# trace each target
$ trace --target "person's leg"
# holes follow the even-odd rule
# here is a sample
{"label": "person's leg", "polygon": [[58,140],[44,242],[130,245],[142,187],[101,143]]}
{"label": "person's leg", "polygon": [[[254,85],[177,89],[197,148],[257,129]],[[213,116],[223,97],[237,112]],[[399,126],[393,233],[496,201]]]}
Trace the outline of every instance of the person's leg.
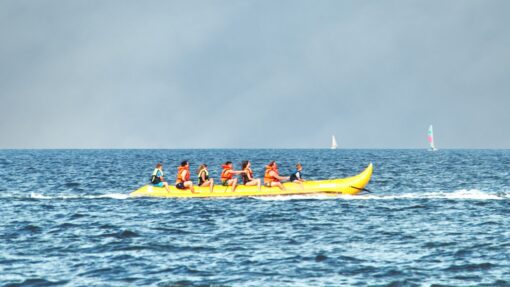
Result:
{"label": "person's leg", "polygon": [[212,178],[208,180],[209,182],[210,190],[211,194],[213,192],[214,184],[214,179]]}
{"label": "person's leg", "polygon": [[255,180],[252,180],[248,182],[245,183],[246,186],[254,186],[258,184],[257,181],[258,180],[253,179]]}
{"label": "person's leg", "polygon": [[234,192],[237,185],[237,178],[234,178],[227,181],[227,189],[225,191],[228,189],[228,186],[232,186],[232,191]]}
{"label": "person's leg", "polygon": [[272,182],[271,186],[278,186],[281,190],[285,190],[285,188],[282,184],[281,182]]}
{"label": "person's leg", "polygon": [[170,190],[167,182],[163,182],[163,186],[164,186],[167,192],[170,192]]}
{"label": "person's leg", "polygon": [[186,181],[185,183],[184,181],[184,185],[187,189],[188,187],[192,193],[195,193],[194,186],[193,187],[193,182],[191,181]]}
{"label": "person's leg", "polygon": [[201,185],[199,186],[204,187],[205,187],[209,186],[210,188],[210,192],[213,192],[214,183],[214,179],[210,178],[212,179],[210,179],[206,181]]}
{"label": "person's leg", "polygon": [[223,192],[227,192],[228,188],[231,184],[231,180],[227,180],[222,182],[222,186],[226,187],[225,188],[224,187]]}
{"label": "person's leg", "polygon": [[245,184],[247,186],[255,186],[255,184],[258,188],[259,193],[261,190],[261,180],[259,179],[254,179],[250,181]]}

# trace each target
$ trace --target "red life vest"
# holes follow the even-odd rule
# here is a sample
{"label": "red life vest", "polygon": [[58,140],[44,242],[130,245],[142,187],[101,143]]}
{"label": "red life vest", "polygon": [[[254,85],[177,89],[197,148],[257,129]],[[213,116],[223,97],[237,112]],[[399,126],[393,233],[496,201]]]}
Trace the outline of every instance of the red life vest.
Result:
{"label": "red life vest", "polygon": [[264,183],[279,182],[279,180],[275,177],[270,175],[271,170],[272,171],[275,172],[276,176],[278,176],[278,170],[276,166],[266,166],[266,169],[264,177]]}
{"label": "red life vest", "polygon": [[[177,178],[176,182],[178,183],[182,183],[186,181],[189,181],[190,177],[189,167],[187,167],[179,166],[178,169]],[[182,173],[185,169],[187,171],[186,175],[184,179],[182,177]]]}
{"label": "red life vest", "polygon": [[233,174],[232,173],[228,173],[226,172],[232,170],[232,168],[231,167],[227,165],[223,165],[223,170],[221,174],[221,181],[223,182],[227,180],[229,180],[233,178]]}

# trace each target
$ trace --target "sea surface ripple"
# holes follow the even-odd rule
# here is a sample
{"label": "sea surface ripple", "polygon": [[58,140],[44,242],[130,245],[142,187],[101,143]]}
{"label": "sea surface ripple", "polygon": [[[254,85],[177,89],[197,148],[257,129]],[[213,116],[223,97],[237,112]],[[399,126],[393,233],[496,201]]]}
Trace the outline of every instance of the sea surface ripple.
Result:
{"label": "sea surface ripple", "polygon": [[[287,149],[233,150],[211,149],[205,150],[0,150],[0,286],[302,286],[510,286],[510,150],[440,150],[434,153],[423,150],[315,150]],[[232,160],[238,168],[243,159],[250,159],[257,177],[263,177],[263,166],[272,159],[277,160],[281,173],[290,173],[297,162],[302,162],[306,179],[340,178],[357,174],[371,162],[375,165],[373,177],[367,188],[373,192],[354,196],[303,196],[226,199],[174,199],[130,198],[128,194],[146,183],[156,162],[163,162],[169,180],[173,181],[178,163],[182,160],[189,160],[194,171],[201,162],[208,163],[212,177],[218,178],[222,161]]]}

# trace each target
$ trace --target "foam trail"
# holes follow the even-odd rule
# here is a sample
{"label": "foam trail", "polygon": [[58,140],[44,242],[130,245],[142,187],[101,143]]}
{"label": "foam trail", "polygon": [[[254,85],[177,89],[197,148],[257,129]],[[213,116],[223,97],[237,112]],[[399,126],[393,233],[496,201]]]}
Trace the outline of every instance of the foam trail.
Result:
{"label": "foam trail", "polygon": [[494,199],[498,200],[505,199],[495,194],[488,193],[478,190],[474,189],[470,190],[466,190],[462,189],[464,190],[459,190],[451,194],[446,194],[446,198],[451,199],[476,199],[485,200]]}
{"label": "foam trail", "polygon": [[126,199],[130,197],[129,194],[111,193],[113,194],[107,194],[98,196],[95,198],[103,198],[120,199],[118,200]]}
{"label": "foam trail", "polygon": [[383,195],[373,194],[367,195],[349,196],[351,197],[342,196],[342,198],[354,200],[384,200],[407,199],[451,199],[474,200],[502,200],[510,197],[506,193],[500,194],[490,193],[475,189],[464,189],[460,190],[457,190],[453,192],[429,192],[419,193],[421,192],[409,193],[397,194]]}
{"label": "foam trail", "polygon": [[49,197],[42,194],[36,193],[32,193],[34,192],[30,193],[29,198],[38,199],[52,199],[52,197]]}
{"label": "foam trail", "polygon": [[334,199],[339,197],[335,195],[316,194],[318,195],[295,195],[275,196],[254,196],[253,198],[266,201],[278,201],[295,200],[299,200],[316,199],[320,200],[327,199]]}
{"label": "foam trail", "polygon": [[[259,200],[270,201],[303,200],[313,199],[318,200],[332,199],[355,200],[388,200],[411,199],[433,199],[464,200],[499,200],[510,199],[510,192],[498,192],[500,193],[487,192],[475,189],[463,189],[452,192],[420,192],[396,194],[378,194],[374,193],[370,194],[350,195],[329,195],[325,194],[309,195],[268,196],[252,197]],[[121,200],[130,198],[130,194],[113,193],[98,195],[63,195],[49,196],[37,193],[30,193],[29,198],[38,199],[103,199],[107,198]]]}
{"label": "foam trail", "polygon": [[117,193],[98,195],[63,195],[49,196],[42,194],[36,193],[32,193],[27,197],[35,199],[61,199],[65,200],[70,199],[102,199],[106,198],[117,199],[121,200],[126,199],[130,197],[128,194],[123,194]]}

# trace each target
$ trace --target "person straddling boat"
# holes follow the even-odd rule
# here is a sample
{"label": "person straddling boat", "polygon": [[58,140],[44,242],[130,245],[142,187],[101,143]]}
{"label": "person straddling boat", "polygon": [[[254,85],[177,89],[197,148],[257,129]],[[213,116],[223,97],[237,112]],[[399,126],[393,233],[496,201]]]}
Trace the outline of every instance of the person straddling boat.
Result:
{"label": "person straddling boat", "polygon": [[209,186],[210,188],[210,192],[213,192],[214,183],[214,179],[209,177],[209,173],[206,164],[201,164],[197,171],[198,175],[198,186],[202,187],[206,187]]}
{"label": "person straddling boat", "polygon": [[290,182],[292,182],[298,184],[301,189],[304,189],[304,187],[302,183],[305,181],[302,177],[302,167],[301,163],[297,163],[299,164],[296,164],[296,171],[290,175]]}
{"label": "person straddling boat", "polygon": [[261,191],[261,181],[258,177],[257,179],[253,178],[253,172],[251,169],[251,162],[249,161],[243,161],[242,164],[242,170],[245,172],[241,175],[245,186],[255,186],[255,184],[258,188],[259,192]]}
{"label": "person straddling boat", "polygon": [[151,178],[151,184],[156,187],[166,187],[164,188],[168,191],[166,192],[170,192],[168,185],[168,184],[164,179],[163,165],[161,163],[157,163],[156,167],[153,172]]}
{"label": "person straddling boat", "polygon": [[289,180],[289,177],[284,177],[279,175],[276,162],[275,161],[271,161],[266,167],[264,178],[264,185],[268,187],[278,186],[281,190],[286,190],[281,181],[285,180]]}
{"label": "person straddling boat", "polygon": [[297,163],[299,164],[296,164],[296,171],[290,175],[290,182],[299,183],[301,183],[305,181],[302,177],[302,167],[301,163]]}
{"label": "person straddling boat", "polygon": [[243,173],[245,172],[241,171],[237,171],[233,170],[232,163],[231,161],[227,161],[222,167],[223,169],[221,173],[221,181],[223,186],[232,186],[232,191],[236,191],[235,190],[237,186],[238,178],[233,176]]}
{"label": "person straddling boat", "polygon": [[189,188],[192,193],[195,193],[193,182],[190,180],[189,163],[188,161],[182,161],[178,169],[177,177],[176,182],[176,188],[181,189],[187,189]]}

